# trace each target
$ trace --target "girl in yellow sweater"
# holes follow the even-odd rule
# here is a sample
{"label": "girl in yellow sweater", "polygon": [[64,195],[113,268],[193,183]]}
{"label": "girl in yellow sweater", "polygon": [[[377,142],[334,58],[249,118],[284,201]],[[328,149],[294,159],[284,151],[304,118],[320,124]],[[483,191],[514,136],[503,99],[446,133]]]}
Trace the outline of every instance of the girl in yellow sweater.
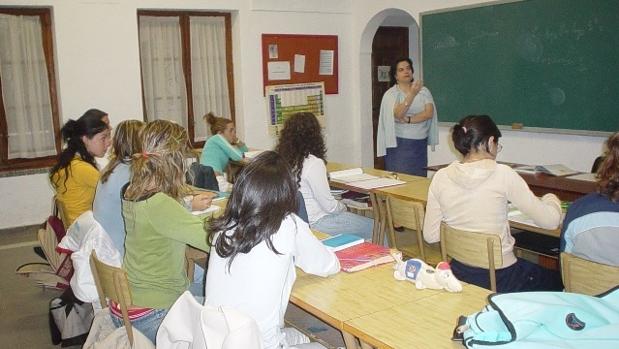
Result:
{"label": "girl in yellow sweater", "polygon": [[57,162],[50,171],[49,177],[56,194],[57,201],[63,214],[62,220],[66,228],[85,211],[91,210],[96,187],[99,177],[99,171],[94,157],[103,157],[111,143],[110,128],[106,121],[107,113],[90,110],[76,120],[68,120],[60,131],[66,146],[60,154]]}

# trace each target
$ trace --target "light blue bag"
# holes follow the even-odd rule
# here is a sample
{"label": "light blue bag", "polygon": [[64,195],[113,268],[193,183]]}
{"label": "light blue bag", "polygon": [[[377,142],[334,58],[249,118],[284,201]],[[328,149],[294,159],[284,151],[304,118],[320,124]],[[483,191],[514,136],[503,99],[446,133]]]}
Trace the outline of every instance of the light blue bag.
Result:
{"label": "light blue bag", "polygon": [[487,306],[480,312],[461,318],[455,332],[460,334],[466,348],[525,348],[529,349],[556,348],[592,348],[596,349],[619,348],[619,286],[597,297],[571,293],[557,292],[528,292],[491,295]]}

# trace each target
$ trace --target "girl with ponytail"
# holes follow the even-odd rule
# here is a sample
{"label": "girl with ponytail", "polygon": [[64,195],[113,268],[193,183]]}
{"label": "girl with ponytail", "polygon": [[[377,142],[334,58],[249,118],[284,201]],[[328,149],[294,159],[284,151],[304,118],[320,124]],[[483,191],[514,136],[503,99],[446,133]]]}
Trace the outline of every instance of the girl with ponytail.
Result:
{"label": "girl with ponytail", "polygon": [[[502,147],[498,140],[502,134],[492,119],[487,115],[471,115],[462,119],[452,128],[452,139],[455,147],[461,154],[463,158],[454,162],[434,175],[429,189],[423,233],[425,241],[432,243],[440,241],[440,224],[444,222],[454,228],[469,231],[495,234],[500,237],[504,264],[496,266],[497,292],[543,291],[547,290],[558,291],[562,288],[559,274],[515,256],[513,251],[515,239],[511,234],[508,218],[509,202],[533,219],[536,224],[546,229],[555,229],[561,221],[561,205],[559,199],[553,194],[546,194],[540,200],[529,188],[526,182],[510,166],[496,163],[496,158]],[[488,270],[469,266],[453,259],[450,267],[457,279],[489,289]]]}
{"label": "girl with ponytail", "polygon": [[66,228],[85,211],[91,210],[96,187],[99,177],[99,171],[94,157],[103,157],[111,143],[109,126],[104,119],[108,115],[102,112],[96,113],[91,109],[78,119],[67,121],[61,130],[61,136],[66,146],[59,155],[57,163],[51,168],[49,177],[56,194],[56,198],[63,214],[63,222]]}
{"label": "girl with ponytail", "polygon": [[[186,270],[185,252],[187,244],[208,252],[207,235],[203,218],[191,214],[182,204],[185,197],[192,192],[185,182],[186,164],[185,160],[190,154],[187,131],[181,126],[166,120],[156,120],[147,124],[140,133],[141,143],[139,152],[133,155],[131,166],[132,179],[123,189],[122,207],[126,233],[123,267],[127,272],[134,304],[139,308],[133,309],[132,324],[155,344],[156,334],[162,320],[173,303],[189,286]],[[210,196],[196,195],[193,200],[200,199],[203,204],[202,210],[209,206],[211,201]],[[113,315],[112,320],[119,328],[122,324],[121,316],[110,307]]]}

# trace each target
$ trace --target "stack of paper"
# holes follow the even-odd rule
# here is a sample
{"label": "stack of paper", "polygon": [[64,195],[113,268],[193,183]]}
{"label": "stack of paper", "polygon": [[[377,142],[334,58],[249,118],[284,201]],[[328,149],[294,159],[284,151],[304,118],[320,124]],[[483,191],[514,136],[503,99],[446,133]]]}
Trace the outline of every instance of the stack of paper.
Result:
{"label": "stack of paper", "polygon": [[406,182],[390,178],[382,178],[364,173],[361,168],[356,168],[352,169],[339,171],[330,172],[330,179],[333,181],[344,183],[357,188],[367,190],[383,187],[403,184]]}
{"label": "stack of paper", "polygon": [[330,175],[331,180],[344,183],[348,183],[378,178],[378,177],[364,173],[361,168],[355,168],[353,169],[338,171],[331,172]]}

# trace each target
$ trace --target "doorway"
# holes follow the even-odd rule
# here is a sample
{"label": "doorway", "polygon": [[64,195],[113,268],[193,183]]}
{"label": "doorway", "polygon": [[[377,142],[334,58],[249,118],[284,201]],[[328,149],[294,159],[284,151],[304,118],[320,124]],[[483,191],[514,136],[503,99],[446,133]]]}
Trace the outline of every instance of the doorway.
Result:
{"label": "doorway", "polygon": [[[393,27],[381,26],[377,30],[372,42],[371,66],[372,78],[372,116],[373,138],[373,146],[374,168],[379,169],[385,169],[384,157],[376,157],[376,138],[382,95],[392,86],[389,80],[385,81],[385,72],[395,60],[404,57],[409,57],[409,27]],[[390,77],[391,73],[386,74]]]}

